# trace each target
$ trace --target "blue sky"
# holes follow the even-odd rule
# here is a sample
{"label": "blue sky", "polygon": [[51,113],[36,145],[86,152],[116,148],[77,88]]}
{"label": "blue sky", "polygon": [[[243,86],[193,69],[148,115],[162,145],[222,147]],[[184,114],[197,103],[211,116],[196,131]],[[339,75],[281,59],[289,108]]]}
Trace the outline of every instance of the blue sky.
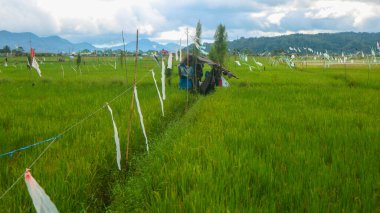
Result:
{"label": "blue sky", "polygon": [[364,0],[360,1],[350,0],[231,0],[142,0],[135,1],[126,0],[0,0],[0,30],[6,30],[14,32],[32,32],[40,36],[58,35],[73,42],[88,42],[100,46],[116,45],[121,42],[121,29],[126,33],[126,40],[130,41],[134,39],[134,33],[138,27],[142,38],[148,38],[162,43],[177,42],[181,38],[185,41],[187,27],[192,35],[196,24],[199,19],[203,27],[202,40],[211,41],[217,25],[221,23],[226,26],[230,40],[242,37],[274,36],[287,34],[300,33],[338,32],[346,31],[363,32],[376,32],[380,30],[380,0]]}

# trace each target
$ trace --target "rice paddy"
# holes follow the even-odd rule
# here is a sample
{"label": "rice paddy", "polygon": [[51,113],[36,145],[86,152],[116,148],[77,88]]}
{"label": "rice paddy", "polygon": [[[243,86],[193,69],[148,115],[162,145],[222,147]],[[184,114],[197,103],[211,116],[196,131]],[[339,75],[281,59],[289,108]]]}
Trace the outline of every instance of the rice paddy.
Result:
{"label": "rice paddy", "polygon": [[[150,154],[146,152],[144,139],[136,109],[133,113],[128,171],[126,169],[125,154],[129,109],[132,93],[131,84],[133,77],[133,58],[128,58],[126,67],[122,67],[114,57],[85,57],[85,64],[78,69],[74,62],[59,62],[53,57],[47,57],[45,63],[40,65],[43,77],[39,78],[34,70],[29,71],[24,62],[26,58],[9,58],[8,67],[0,67],[0,154],[62,134],[53,142],[45,143],[0,159],[0,197],[38,157],[30,171],[61,212],[250,212],[254,211],[303,212],[335,212],[339,211],[370,212],[380,211],[380,94],[380,65],[360,63],[353,65],[336,64],[326,68],[321,64],[307,64],[297,63],[297,69],[291,69],[284,64],[271,65],[268,58],[255,58],[264,64],[265,69],[249,71],[248,66],[237,66],[231,56],[226,66],[240,78],[228,80],[232,87],[218,89],[207,97],[191,93],[187,102],[186,91],[178,90],[177,68],[173,70],[172,85],[166,87],[165,118],[161,114],[161,107],[150,71],[153,67],[158,81],[160,69],[150,57],[139,58],[138,85],[139,97],[150,147]],[[22,178],[0,201],[1,212],[33,212],[34,208]],[[122,153],[122,172],[117,169],[112,123],[108,110],[104,107],[106,102],[110,104],[118,128]],[[48,145],[46,152],[39,158]]]}

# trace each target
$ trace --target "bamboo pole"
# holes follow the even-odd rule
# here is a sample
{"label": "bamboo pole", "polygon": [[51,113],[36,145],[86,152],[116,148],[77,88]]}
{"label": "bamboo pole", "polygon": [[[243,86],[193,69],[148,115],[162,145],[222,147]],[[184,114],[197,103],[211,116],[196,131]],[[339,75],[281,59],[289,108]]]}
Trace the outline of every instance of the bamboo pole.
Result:
{"label": "bamboo pole", "polygon": [[188,73],[189,65],[189,55],[188,40],[188,28],[186,29],[187,41],[186,47],[187,49],[187,67],[186,71],[187,75],[187,79],[185,80],[187,80],[186,85],[187,85],[186,89],[187,93],[187,99],[186,110],[188,109],[189,101],[189,92],[188,85],[189,71]]}
{"label": "bamboo pole", "polygon": [[[128,162],[129,156],[128,154],[129,152],[130,136],[132,125],[133,108],[134,104],[134,92],[133,92],[131,101],[130,110],[128,127],[127,138],[126,158],[126,166],[128,170]],[[137,72],[138,54],[138,30],[137,28],[136,37],[136,45],[135,62],[135,66],[134,75],[133,86],[135,89],[136,85]]]}
{"label": "bamboo pole", "polygon": [[122,55],[123,59],[122,57],[122,63],[124,59],[124,63],[126,72],[126,84],[128,83],[127,72],[127,67],[126,52],[126,47],[124,38],[124,34],[122,30],[123,49],[124,51]]}

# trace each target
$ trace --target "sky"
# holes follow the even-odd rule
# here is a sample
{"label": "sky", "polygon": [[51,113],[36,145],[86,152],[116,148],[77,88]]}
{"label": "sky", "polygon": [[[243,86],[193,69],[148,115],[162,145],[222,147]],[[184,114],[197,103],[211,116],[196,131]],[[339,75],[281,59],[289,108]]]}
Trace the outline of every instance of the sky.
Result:
{"label": "sky", "polygon": [[191,39],[195,31],[195,26],[199,20],[202,25],[202,40],[207,42],[212,41],[217,25],[224,24],[227,30],[229,41],[242,37],[276,36],[297,33],[311,34],[329,32],[378,32],[380,28],[380,0],[233,0],[81,0],[0,0],[0,30],[5,30],[13,32],[31,32],[39,36],[46,36],[57,35],[75,43],[82,42],[88,42],[98,47],[118,45],[122,42],[121,31],[125,32],[125,41],[134,41],[136,29],[139,29],[140,38],[147,38],[162,43],[185,41],[187,28]]}

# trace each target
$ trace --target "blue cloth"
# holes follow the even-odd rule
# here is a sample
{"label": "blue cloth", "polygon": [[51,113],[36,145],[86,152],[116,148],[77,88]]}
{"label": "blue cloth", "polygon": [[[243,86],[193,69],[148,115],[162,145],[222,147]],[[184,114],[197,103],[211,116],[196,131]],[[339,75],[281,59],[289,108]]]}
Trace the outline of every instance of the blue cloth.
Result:
{"label": "blue cloth", "polygon": [[188,67],[187,68],[185,64],[180,64],[178,68],[179,70],[180,77],[179,86],[180,89],[191,89],[193,86],[193,84],[192,80],[194,76],[194,70],[192,66]]}
{"label": "blue cloth", "polygon": [[186,77],[184,78],[181,77],[179,83],[179,88],[182,89],[191,89],[193,86],[193,84],[190,78],[188,80]]}
{"label": "blue cloth", "polygon": [[181,78],[183,77],[187,78],[186,77],[190,78],[194,77],[194,68],[192,66],[186,67],[186,65],[182,64],[181,63],[178,67],[180,76]]}

